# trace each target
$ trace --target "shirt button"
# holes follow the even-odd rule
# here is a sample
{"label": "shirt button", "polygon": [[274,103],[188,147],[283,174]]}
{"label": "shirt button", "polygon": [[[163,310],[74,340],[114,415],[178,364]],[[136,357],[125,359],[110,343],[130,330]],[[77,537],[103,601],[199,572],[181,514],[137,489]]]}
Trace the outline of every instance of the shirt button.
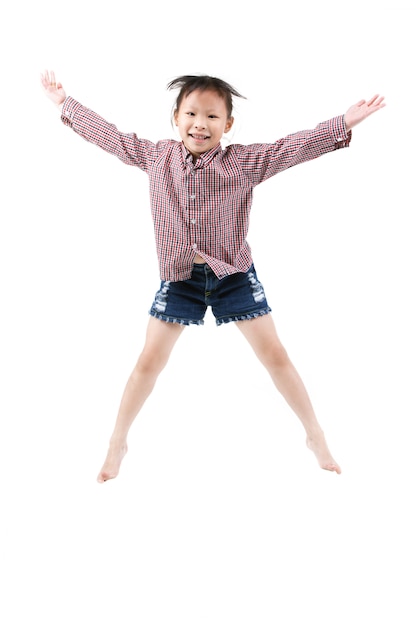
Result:
{"label": "shirt button", "polygon": [[194,224],[196,223],[196,220],[195,219],[191,219],[191,223]]}
{"label": "shirt button", "polygon": [[192,247],[194,248],[192,249],[197,249],[197,245],[195,242]]}
{"label": "shirt button", "polygon": [[190,195],[190,199],[195,199],[196,195],[195,197],[195,194],[191,194],[193,195]]}

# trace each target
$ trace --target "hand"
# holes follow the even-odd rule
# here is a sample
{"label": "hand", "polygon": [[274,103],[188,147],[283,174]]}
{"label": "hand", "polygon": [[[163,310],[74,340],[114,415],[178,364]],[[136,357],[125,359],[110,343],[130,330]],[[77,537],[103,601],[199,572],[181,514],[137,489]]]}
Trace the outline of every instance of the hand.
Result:
{"label": "hand", "polygon": [[41,83],[44,89],[46,94],[51,101],[58,105],[62,104],[66,98],[66,94],[63,88],[61,83],[56,83],[54,71],[49,72],[46,70],[44,74],[41,74]]}
{"label": "hand", "polygon": [[349,108],[345,115],[345,124],[348,131],[365,119],[370,115],[384,107],[385,107],[384,96],[375,95],[372,99],[368,101],[362,100]]}

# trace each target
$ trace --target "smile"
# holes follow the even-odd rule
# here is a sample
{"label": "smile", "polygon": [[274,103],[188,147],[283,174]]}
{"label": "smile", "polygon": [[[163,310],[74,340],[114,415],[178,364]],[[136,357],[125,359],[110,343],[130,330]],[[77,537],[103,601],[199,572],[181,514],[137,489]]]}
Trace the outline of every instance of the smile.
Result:
{"label": "smile", "polygon": [[190,134],[191,137],[196,141],[203,141],[209,138],[209,136],[193,134]]}

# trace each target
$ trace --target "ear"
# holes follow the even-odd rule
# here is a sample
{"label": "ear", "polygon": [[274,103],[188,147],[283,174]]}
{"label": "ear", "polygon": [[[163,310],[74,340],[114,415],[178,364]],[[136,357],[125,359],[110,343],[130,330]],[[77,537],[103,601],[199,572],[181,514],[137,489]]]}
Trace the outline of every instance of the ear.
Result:
{"label": "ear", "polygon": [[225,126],[224,133],[228,133],[231,128],[234,122],[234,118],[232,116],[230,117],[229,117],[227,121]]}
{"label": "ear", "polygon": [[173,119],[174,121],[176,126],[178,126],[178,110],[175,110],[173,115]]}

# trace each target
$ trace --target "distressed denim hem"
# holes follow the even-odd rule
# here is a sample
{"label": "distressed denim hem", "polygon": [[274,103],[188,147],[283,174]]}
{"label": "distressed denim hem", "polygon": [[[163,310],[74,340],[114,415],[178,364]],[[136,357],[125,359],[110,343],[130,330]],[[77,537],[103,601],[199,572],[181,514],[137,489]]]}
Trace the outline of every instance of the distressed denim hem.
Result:
{"label": "distressed denim hem", "polygon": [[231,316],[225,316],[221,318],[216,319],[216,325],[219,326],[225,323],[233,322],[242,321],[253,319],[270,313],[272,310],[269,306],[267,308],[250,313],[241,315]]}
{"label": "distressed denim hem", "polygon": [[160,314],[150,310],[148,314],[158,319],[167,323],[176,323],[187,326],[192,324],[195,325],[204,325],[204,320],[187,320],[173,317]]}

